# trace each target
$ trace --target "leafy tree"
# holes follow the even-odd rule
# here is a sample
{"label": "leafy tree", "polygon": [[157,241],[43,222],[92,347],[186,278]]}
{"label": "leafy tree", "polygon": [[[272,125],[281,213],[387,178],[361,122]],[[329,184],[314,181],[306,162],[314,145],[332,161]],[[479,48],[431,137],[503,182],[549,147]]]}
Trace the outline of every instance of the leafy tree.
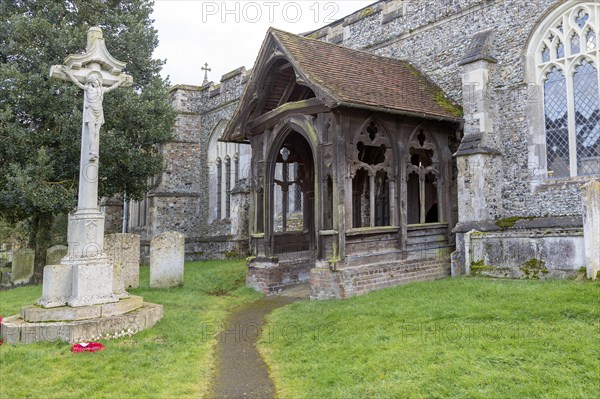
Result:
{"label": "leafy tree", "polygon": [[162,160],[157,147],[171,139],[175,115],[168,101],[168,81],[161,79],[159,73],[164,62],[151,57],[158,43],[157,32],[152,26],[151,14],[153,3],[147,0],[14,0],[0,2],[0,134],[0,217],[12,222],[31,218],[32,238],[36,251],[36,276],[40,278],[54,216],[72,211],[76,207],[82,118],[83,92],[73,84],[48,78],[51,65],[62,64],[69,54],[85,51],[87,30],[92,26],[101,26],[108,50],[116,58],[127,63],[126,72],[134,77],[134,86],[128,89],[122,88],[105,95],[104,102],[106,121],[101,130],[99,195],[109,197],[126,191],[129,198],[140,199],[146,191],[148,178],[162,171]]}

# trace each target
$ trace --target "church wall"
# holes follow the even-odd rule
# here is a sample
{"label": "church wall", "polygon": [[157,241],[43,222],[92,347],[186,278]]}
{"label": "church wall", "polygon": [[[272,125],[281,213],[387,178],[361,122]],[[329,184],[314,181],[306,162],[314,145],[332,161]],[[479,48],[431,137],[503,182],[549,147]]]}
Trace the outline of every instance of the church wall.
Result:
{"label": "church wall", "polygon": [[[219,85],[209,84],[200,87],[184,85],[175,86],[172,90],[172,103],[179,115],[175,130],[175,141],[162,148],[166,169],[161,178],[159,185],[153,192],[159,193],[154,199],[154,218],[148,235],[153,236],[167,230],[180,231],[186,235],[186,259],[193,260],[224,258],[234,256],[245,256],[247,244],[245,237],[232,234],[231,220],[220,220],[209,224],[208,206],[210,189],[209,173],[215,166],[208,163],[208,149],[211,134],[219,122],[229,119],[235,110],[247,77],[245,69],[241,68],[224,76]],[[243,176],[247,166],[240,163],[240,174]],[[238,217],[233,212],[231,217]]]}
{"label": "church wall", "polygon": [[565,215],[581,214],[581,196],[578,183],[547,183],[532,189],[532,171],[528,162],[528,120],[531,116],[527,108],[532,90],[539,89],[528,87],[525,74],[526,46],[530,34],[543,14],[562,1],[554,0],[538,0],[525,3],[518,0],[424,0],[417,2],[405,2],[404,14],[386,23],[381,23],[386,11],[383,6],[375,7],[373,14],[344,27],[343,45],[375,52],[380,55],[408,60],[444,89],[449,96],[460,103],[469,100],[467,91],[463,96],[460,62],[464,59],[472,38],[477,32],[493,29],[491,55],[499,61],[491,68],[489,101],[492,105],[493,134],[484,136],[482,145],[498,150],[502,155],[496,166],[503,181],[500,197],[493,201],[499,204],[498,217],[526,216]]}
{"label": "church wall", "polygon": [[[385,56],[406,59],[432,79],[453,99],[462,104],[470,101],[470,86],[463,87],[461,62],[467,53],[471,40],[476,33],[492,29],[490,54],[498,61],[489,65],[489,82],[486,94],[492,123],[491,134],[484,134],[480,143],[501,153],[490,162],[478,166],[476,157],[469,162],[470,174],[487,168],[501,183],[488,201],[494,208],[486,217],[497,219],[514,216],[527,217],[582,215],[580,182],[566,181],[535,184],[529,157],[529,126],[532,96],[539,88],[528,85],[525,74],[527,41],[538,20],[550,9],[562,2],[558,0],[533,0],[526,3],[520,0],[421,0],[417,1],[383,1],[311,34],[315,38],[369,51]],[[193,113],[197,119],[194,123],[199,132],[196,159],[198,163],[192,186],[197,188],[196,197],[186,202],[191,205],[194,200],[198,210],[196,219],[187,226],[191,250],[197,258],[223,257],[233,246],[226,246],[228,224],[223,221],[208,226],[208,176],[207,151],[210,134],[219,121],[231,118],[250,72],[240,68],[224,76],[219,84],[212,83],[201,87],[177,86],[173,91],[173,104],[181,113]],[[151,232],[156,233],[164,230],[164,215],[157,215],[157,222]],[[179,159],[172,153],[173,171],[183,170],[185,161]],[[477,118],[467,113],[465,117],[465,130],[478,124]],[[178,191],[182,187],[172,182],[167,175],[164,185]],[[457,236],[459,247],[464,246],[464,237],[462,233]],[[181,125],[178,129],[189,129]]]}

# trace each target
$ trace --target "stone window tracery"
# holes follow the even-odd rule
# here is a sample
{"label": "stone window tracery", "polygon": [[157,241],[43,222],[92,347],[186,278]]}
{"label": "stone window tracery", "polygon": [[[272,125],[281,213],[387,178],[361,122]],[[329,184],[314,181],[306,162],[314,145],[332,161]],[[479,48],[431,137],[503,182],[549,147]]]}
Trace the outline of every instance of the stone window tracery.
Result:
{"label": "stone window tracery", "polygon": [[537,84],[542,88],[543,112],[543,130],[545,149],[545,171],[548,178],[566,178],[585,175],[600,174],[600,76],[599,72],[600,54],[598,47],[597,33],[600,26],[600,5],[594,2],[581,2],[557,14],[556,12],[545,22],[541,24],[535,40],[531,43],[536,52],[535,65]]}

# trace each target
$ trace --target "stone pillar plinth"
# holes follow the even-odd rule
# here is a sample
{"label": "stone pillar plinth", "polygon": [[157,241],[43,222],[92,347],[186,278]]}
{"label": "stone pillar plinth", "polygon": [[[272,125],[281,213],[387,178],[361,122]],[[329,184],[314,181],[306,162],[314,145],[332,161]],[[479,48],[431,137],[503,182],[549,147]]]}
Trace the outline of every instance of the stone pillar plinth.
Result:
{"label": "stone pillar plinth", "polygon": [[600,266],[600,181],[596,180],[585,184],[581,189],[582,193],[583,209],[584,245],[586,264],[587,278],[596,279]]}

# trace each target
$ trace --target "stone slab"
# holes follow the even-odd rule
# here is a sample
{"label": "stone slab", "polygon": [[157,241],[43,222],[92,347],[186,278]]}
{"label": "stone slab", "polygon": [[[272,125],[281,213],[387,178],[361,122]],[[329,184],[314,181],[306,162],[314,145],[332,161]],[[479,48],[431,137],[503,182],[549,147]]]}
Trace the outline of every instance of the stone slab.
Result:
{"label": "stone slab", "polygon": [[72,273],[72,269],[71,265],[60,265],[45,265],[43,273],[43,281],[42,296],[36,303],[46,308],[51,308],[65,306],[71,296]]}
{"label": "stone slab", "polygon": [[69,306],[57,307],[48,309],[38,306],[33,305],[21,308],[21,318],[28,322],[72,321],[77,320],[91,319],[100,317],[102,314],[100,306],[68,307]]}
{"label": "stone slab", "polygon": [[60,264],[63,257],[67,255],[68,251],[68,247],[63,245],[55,245],[48,248],[46,252],[46,258],[45,265],[51,265]]}
{"label": "stone slab", "polygon": [[152,239],[150,247],[150,288],[167,288],[181,286],[183,283],[185,252],[184,254],[185,242],[185,236],[177,232],[165,232]]}
{"label": "stone slab", "polygon": [[130,329],[140,331],[154,326],[163,316],[163,305],[144,302],[142,307],[131,312],[122,315],[102,317],[88,320],[65,322],[39,322],[33,323],[27,322],[18,316],[5,317],[1,327],[1,333],[6,344],[61,341],[68,342],[84,342],[100,335],[112,334]]}
{"label": "stone slab", "polygon": [[139,296],[131,296],[128,298],[122,299],[117,302],[106,304],[101,305],[101,312],[103,317],[113,316],[122,314],[130,312],[143,306],[143,298]]}
{"label": "stone slab", "polygon": [[98,318],[104,316],[104,317],[120,315],[133,311],[143,306],[143,298],[139,296],[132,296],[113,303],[77,307],[63,306],[49,309],[33,305],[25,307],[21,309],[21,318],[28,322],[45,322],[74,321]]}

